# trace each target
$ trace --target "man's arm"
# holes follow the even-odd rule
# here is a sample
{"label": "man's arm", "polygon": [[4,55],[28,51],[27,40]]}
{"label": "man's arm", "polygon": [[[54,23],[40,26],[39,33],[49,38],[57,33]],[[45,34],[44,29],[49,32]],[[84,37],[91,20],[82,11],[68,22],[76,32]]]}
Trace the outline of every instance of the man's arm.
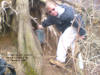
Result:
{"label": "man's arm", "polygon": [[83,27],[85,26],[84,22],[79,14],[77,17],[76,15],[76,18],[73,24],[74,27],[78,29],[78,32],[80,36],[87,34],[86,33],[85,27],[84,29]]}
{"label": "man's arm", "polygon": [[47,19],[44,20],[41,25],[38,25],[38,29],[43,29],[43,28],[54,24],[51,17],[52,16],[48,16]]}
{"label": "man's arm", "polygon": [[55,24],[53,22],[53,17],[52,16],[48,16],[47,19],[46,19],[42,22],[42,26],[45,27]]}

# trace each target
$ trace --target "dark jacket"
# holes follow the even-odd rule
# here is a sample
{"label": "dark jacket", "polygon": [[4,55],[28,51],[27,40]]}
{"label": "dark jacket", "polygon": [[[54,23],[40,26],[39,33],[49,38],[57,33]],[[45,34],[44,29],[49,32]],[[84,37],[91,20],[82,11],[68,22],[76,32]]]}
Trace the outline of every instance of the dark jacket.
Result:
{"label": "dark jacket", "polygon": [[10,71],[11,72],[6,74],[8,75],[16,75],[16,72],[13,66],[9,64],[7,64],[5,60],[1,58],[0,59],[0,75],[5,75],[6,69],[7,67]]}
{"label": "dark jacket", "polygon": [[0,75],[4,75],[6,68],[6,61],[0,58]]}
{"label": "dark jacket", "polygon": [[[59,5],[64,8],[65,8],[65,11],[64,12],[59,18],[55,16],[52,16],[48,15],[47,19],[42,22],[43,27],[49,26],[52,25],[56,25],[57,29],[62,32],[64,32],[67,27],[71,26],[72,23],[70,22],[76,17],[74,15],[76,14],[75,10],[70,7],[69,7],[65,5]],[[77,28],[78,28],[79,24],[81,24],[80,27],[81,25],[79,32],[80,35],[85,35],[86,32],[84,28],[81,27],[84,26],[84,23],[80,15],[78,13],[78,15],[75,20],[73,24],[74,27]]]}

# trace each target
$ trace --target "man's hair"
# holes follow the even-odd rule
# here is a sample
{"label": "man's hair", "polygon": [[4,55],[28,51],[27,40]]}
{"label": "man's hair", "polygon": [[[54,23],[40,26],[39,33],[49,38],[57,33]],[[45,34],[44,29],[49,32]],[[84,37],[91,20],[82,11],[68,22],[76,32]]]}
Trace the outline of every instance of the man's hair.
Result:
{"label": "man's hair", "polygon": [[57,4],[51,1],[49,3],[47,0],[46,5],[46,7],[50,6],[52,3],[52,5],[56,5]]}
{"label": "man's hair", "polygon": [[45,7],[46,12],[47,12],[50,5],[55,5],[56,7],[56,3],[55,3],[52,1],[47,1]]}
{"label": "man's hair", "polygon": [[2,1],[1,3],[1,7],[4,8],[5,8],[9,7],[9,3],[6,1]]}

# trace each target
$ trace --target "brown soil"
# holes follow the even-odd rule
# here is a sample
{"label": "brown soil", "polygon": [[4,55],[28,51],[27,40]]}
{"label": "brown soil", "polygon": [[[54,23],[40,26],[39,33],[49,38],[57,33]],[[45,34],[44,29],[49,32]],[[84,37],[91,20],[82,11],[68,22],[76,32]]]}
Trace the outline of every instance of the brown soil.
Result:
{"label": "brown soil", "polygon": [[[21,67],[22,65],[20,67],[20,62],[16,61],[9,60],[8,61],[7,56],[10,54],[18,52],[15,50],[17,50],[14,44],[11,39],[11,36],[10,38],[8,34],[7,36],[4,36],[0,37],[0,53],[2,56],[7,62],[8,63],[13,65],[16,69],[16,71],[18,71],[17,75],[23,75],[25,74],[18,69],[23,69],[23,67]],[[51,54],[50,52],[48,56],[47,52],[48,53],[47,51],[43,56],[43,75],[72,75],[72,73],[71,73],[66,70],[64,70],[55,66],[50,64],[49,61],[49,60],[52,56],[49,55]],[[54,52],[53,56],[55,54]]]}

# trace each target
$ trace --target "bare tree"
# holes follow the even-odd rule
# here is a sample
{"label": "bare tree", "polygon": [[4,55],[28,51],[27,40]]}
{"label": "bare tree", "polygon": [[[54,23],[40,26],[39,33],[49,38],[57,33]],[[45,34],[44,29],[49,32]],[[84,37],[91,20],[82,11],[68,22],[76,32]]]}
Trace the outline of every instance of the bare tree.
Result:
{"label": "bare tree", "polygon": [[[29,57],[26,62],[21,62],[28,65],[25,66],[25,68],[28,68],[29,72],[31,71],[38,75],[41,75],[42,71],[41,72],[42,68],[41,70],[42,66],[42,62],[41,49],[39,42],[38,42],[36,37],[35,36],[34,31],[33,33],[31,24],[30,20],[29,7],[29,0],[17,0],[16,3],[16,10],[18,13],[17,17],[18,25],[18,47],[19,53],[24,54],[29,54],[33,55]],[[32,73],[31,75],[33,75]]]}

